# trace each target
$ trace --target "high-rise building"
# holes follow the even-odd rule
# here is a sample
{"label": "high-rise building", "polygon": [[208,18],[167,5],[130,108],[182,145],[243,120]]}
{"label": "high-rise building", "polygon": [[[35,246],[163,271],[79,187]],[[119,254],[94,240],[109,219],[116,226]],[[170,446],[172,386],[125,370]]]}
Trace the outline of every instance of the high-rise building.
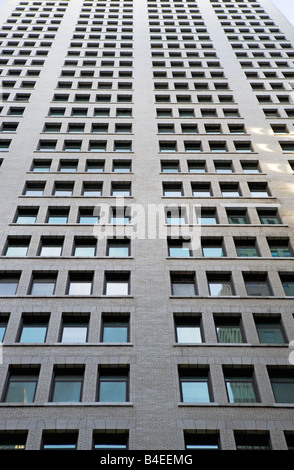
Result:
{"label": "high-rise building", "polygon": [[3,0],[1,9],[0,198],[1,237],[0,242],[0,448],[44,449],[48,448],[158,450],[188,450],[200,448],[284,450],[294,448],[294,297],[294,139],[294,29],[269,0]]}

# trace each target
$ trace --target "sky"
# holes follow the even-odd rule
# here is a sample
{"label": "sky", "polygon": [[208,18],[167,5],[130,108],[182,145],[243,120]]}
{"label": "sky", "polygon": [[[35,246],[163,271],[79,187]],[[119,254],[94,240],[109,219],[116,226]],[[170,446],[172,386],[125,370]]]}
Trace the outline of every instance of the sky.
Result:
{"label": "sky", "polygon": [[271,0],[274,5],[283,13],[290,22],[294,25],[294,1],[292,0]]}

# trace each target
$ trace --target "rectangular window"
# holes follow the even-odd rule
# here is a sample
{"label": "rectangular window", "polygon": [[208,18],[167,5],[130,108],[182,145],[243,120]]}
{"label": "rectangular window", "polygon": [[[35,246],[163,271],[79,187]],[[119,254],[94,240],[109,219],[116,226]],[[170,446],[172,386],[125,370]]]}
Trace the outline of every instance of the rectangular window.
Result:
{"label": "rectangular window", "polygon": [[6,296],[15,295],[17,291],[20,275],[21,274],[13,273],[1,273],[0,276],[0,296]]}
{"label": "rectangular window", "polygon": [[269,284],[266,274],[254,273],[243,273],[244,280],[248,296],[268,296],[272,295]]}
{"label": "rectangular window", "polygon": [[125,366],[123,367],[114,367],[103,367],[99,368],[98,389],[98,402],[127,402],[129,394],[129,368]]}
{"label": "rectangular window", "polygon": [[50,402],[81,402],[83,381],[84,369],[79,367],[73,368],[62,368],[56,367],[54,371]]}
{"label": "rectangular window", "polygon": [[207,273],[207,278],[208,282],[209,292],[211,296],[229,296],[234,295],[232,282],[230,273]]}
{"label": "rectangular window", "polygon": [[91,295],[92,293],[93,281],[93,273],[86,273],[82,272],[80,273],[69,273],[69,278],[67,290],[67,294],[70,295],[79,295],[77,296]]}
{"label": "rectangular window", "polygon": [[271,384],[276,403],[294,403],[294,379],[293,370],[289,369],[269,368],[268,371]]}
{"label": "rectangular window", "polygon": [[28,251],[30,240],[30,238],[16,238],[8,237],[7,243],[4,252],[5,256],[12,257],[17,257],[26,256]]}
{"label": "rectangular window", "polygon": [[223,240],[221,239],[206,239],[202,238],[201,243],[203,256],[206,257],[222,257],[225,255],[223,247]]}
{"label": "rectangular window", "polygon": [[39,314],[41,315],[35,314],[23,314],[20,331],[19,333],[18,340],[19,343],[43,343],[46,341],[46,337],[49,319],[49,315]]}
{"label": "rectangular window", "polygon": [[93,450],[106,450],[127,449],[128,447],[128,432],[123,430],[117,430],[112,432],[108,430],[106,432],[104,431],[94,432],[93,439]]}
{"label": "rectangular window", "polygon": [[0,450],[24,450],[26,446],[27,434],[27,432],[22,432],[18,431],[16,432],[8,431],[6,432],[1,432],[0,435]]}
{"label": "rectangular window", "polygon": [[243,330],[241,324],[241,320],[239,316],[215,316],[215,322],[217,337],[219,343],[243,343],[244,339]]}
{"label": "rectangular window", "polygon": [[172,257],[188,257],[192,256],[190,241],[188,240],[178,239],[174,239],[170,238],[172,239],[168,239],[168,255]]}
{"label": "rectangular window", "polygon": [[27,368],[17,368],[11,367],[9,373],[7,385],[5,392],[4,400],[5,402],[22,403],[31,403],[34,401],[37,384],[38,380],[39,372],[39,368],[35,367]]}
{"label": "rectangular window", "polygon": [[195,273],[171,273],[171,291],[172,295],[181,296],[195,296],[196,294],[196,286]]}
{"label": "rectangular window", "polygon": [[294,296],[294,274],[286,274],[280,273],[280,277],[283,289],[286,296]]}
{"label": "rectangular window", "polygon": [[109,239],[107,242],[107,256],[114,257],[126,257],[130,256],[130,240],[113,239]]}
{"label": "rectangular window", "polygon": [[260,343],[269,344],[284,344],[285,342],[284,331],[283,331],[280,318],[268,317],[256,317],[255,320],[256,328]]}
{"label": "rectangular window", "polygon": [[50,208],[48,209],[47,222],[49,224],[58,224],[56,225],[62,224],[66,224],[68,220],[69,210],[70,209],[64,208]]}
{"label": "rectangular window", "polygon": [[52,239],[51,238],[41,237],[40,245],[38,254],[40,255],[38,256],[45,256],[50,257],[61,256],[62,252],[63,244],[63,238],[61,239],[56,238]]}
{"label": "rectangular window", "polygon": [[206,431],[208,432],[203,433],[196,431],[187,431],[184,433],[185,447],[186,450],[216,450],[220,449],[220,445],[219,436],[217,432],[212,432]]}
{"label": "rectangular window", "polygon": [[96,239],[88,238],[81,238],[75,237],[74,241],[73,250],[73,256],[82,257],[91,257],[95,256],[96,252],[96,243],[97,245]]}
{"label": "rectangular window", "polygon": [[54,295],[56,285],[57,275],[58,274],[50,273],[33,273],[32,279],[29,291],[28,293],[31,295],[42,296]]}
{"label": "rectangular window", "polygon": [[15,223],[20,224],[34,224],[36,221],[38,212],[38,208],[18,208],[17,211],[15,219]]}
{"label": "rectangular window", "polygon": [[78,223],[83,224],[90,224],[92,225],[99,222],[99,215],[95,213],[96,208],[92,209],[93,208],[80,208],[79,210],[78,219]]}
{"label": "rectangular window", "polygon": [[210,395],[208,373],[208,369],[199,367],[195,368],[189,367],[179,367],[179,377],[180,385],[181,401],[185,403],[209,403],[211,400]]}
{"label": "rectangular window", "polygon": [[75,450],[77,447],[78,433],[69,431],[63,432],[59,430],[57,432],[45,431],[43,433],[41,450]]}
{"label": "rectangular window", "polygon": [[259,255],[256,246],[256,240],[247,238],[248,239],[235,239],[235,245],[238,258],[239,257],[258,257]]}
{"label": "rectangular window", "polygon": [[129,316],[125,315],[107,314],[102,314],[101,337],[101,342],[106,343],[125,343],[129,342],[130,326]]}
{"label": "rectangular window", "polygon": [[130,273],[126,272],[107,272],[105,276],[104,295],[117,296],[125,296],[130,294]]}
{"label": "rectangular window", "polygon": [[62,321],[62,328],[60,340],[61,343],[86,343],[87,341],[89,321],[89,315],[70,315],[64,314]]}
{"label": "rectangular window", "polygon": [[257,399],[253,374],[253,371],[249,369],[224,369],[224,376],[228,397],[229,403],[254,403],[258,401]]}
{"label": "rectangular window", "polygon": [[267,239],[272,257],[276,258],[279,257],[289,257],[293,256],[291,248],[289,244],[289,240],[288,239],[282,240],[284,239]]}
{"label": "rectangular window", "polygon": [[200,320],[201,320],[200,316],[176,315],[174,317],[176,338],[176,342],[181,344],[184,343],[198,344],[203,342],[202,338],[202,334]]}

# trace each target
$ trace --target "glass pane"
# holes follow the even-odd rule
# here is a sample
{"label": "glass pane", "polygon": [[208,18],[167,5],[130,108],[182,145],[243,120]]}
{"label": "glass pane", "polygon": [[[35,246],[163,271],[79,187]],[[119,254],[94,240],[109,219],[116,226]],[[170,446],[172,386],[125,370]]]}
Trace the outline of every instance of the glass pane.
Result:
{"label": "glass pane", "polygon": [[52,401],[57,402],[79,402],[81,393],[82,382],[79,380],[77,381],[65,379],[64,381],[58,378],[55,383],[54,387],[54,391]]}
{"label": "glass pane", "polygon": [[28,247],[24,245],[25,246],[10,246],[8,247],[6,252],[6,256],[17,256],[15,257],[22,256],[26,256],[28,249]]}
{"label": "glass pane", "polygon": [[99,402],[126,402],[126,387],[127,385],[125,380],[120,381],[114,379],[112,382],[111,379],[104,381],[102,378],[100,381],[100,385]]}
{"label": "glass pane", "polygon": [[89,257],[95,256],[95,246],[76,246],[75,249],[74,256]]}
{"label": "glass pane", "polygon": [[67,222],[67,216],[49,216],[48,221],[49,224],[66,224]]}
{"label": "glass pane", "polygon": [[272,246],[270,249],[273,257],[290,257],[292,256],[290,251],[289,248],[285,248],[277,247]]}
{"label": "glass pane", "polygon": [[0,323],[0,342],[2,342],[5,334],[6,328],[6,323],[2,322],[4,323]]}
{"label": "glass pane", "polygon": [[275,396],[275,399],[277,403],[294,403],[294,382],[293,380],[289,378],[289,379],[274,380],[273,378],[272,383],[273,392]]}
{"label": "glass pane", "polygon": [[68,294],[71,295],[90,295],[91,293],[92,287],[92,283],[90,282],[71,282],[69,287],[69,291]]}
{"label": "glass pane", "polygon": [[79,223],[84,224],[94,224],[98,222],[98,217],[92,216],[80,216]]}
{"label": "glass pane", "polygon": [[211,216],[212,217],[199,217],[198,220],[198,224],[202,225],[206,225],[215,224],[217,223],[215,217]]}
{"label": "glass pane", "polygon": [[195,294],[195,288],[194,284],[177,283],[173,283],[172,286],[173,295],[186,296],[194,296]]}
{"label": "glass pane", "polygon": [[264,282],[247,282],[246,285],[248,295],[257,296],[268,296],[269,294],[269,290],[267,284]]}
{"label": "glass pane", "polygon": [[221,343],[242,343],[243,341],[242,335],[240,327],[236,326],[220,326],[222,327],[217,327],[217,331],[218,341]]}
{"label": "glass pane", "polygon": [[113,257],[125,257],[129,256],[129,246],[125,244],[118,245],[118,244],[116,245],[109,245],[108,252],[108,256]]}
{"label": "glass pane", "polygon": [[178,325],[176,329],[177,335],[177,342],[180,343],[202,343],[201,332],[200,327],[191,325],[186,325],[182,326]]}
{"label": "glass pane", "polygon": [[223,255],[223,251],[222,247],[203,247],[203,256],[206,257],[222,257]]}
{"label": "glass pane", "polygon": [[17,218],[17,223],[20,224],[34,224],[36,220],[36,216],[28,216],[30,215],[24,216],[26,215],[22,216],[20,214]]}
{"label": "glass pane", "polygon": [[254,390],[253,383],[247,379],[239,378],[235,378],[226,380],[227,389],[230,403],[251,403],[256,402],[256,399]]}
{"label": "glass pane", "polygon": [[38,324],[23,326],[21,336],[19,341],[22,343],[44,343],[46,335],[47,330],[47,326],[46,325]]}
{"label": "glass pane", "polygon": [[242,247],[240,246],[236,248],[237,252],[237,255],[240,257],[257,257],[258,255],[258,254],[255,247]]}
{"label": "glass pane", "polygon": [[210,281],[209,285],[210,295],[213,296],[221,296],[232,295],[231,287],[230,283],[226,282],[219,282],[211,283]]}
{"label": "glass pane", "polygon": [[88,330],[86,324],[85,326],[74,324],[66,324],[68,325],[64,325],[63,330],[61,342],[65,343],[70,342],[78,342],[85,343],[87,339],[87,332]]}
{"label": "glass pane", "polygon": [[169,255],[172,257],[188,257],[190,256],[190,252],[189,248],[179,247],[169,247]]}
{"label": "glass pane", "polygon": [[283,282],[282,284],[284,289],[285,295],[288,296],[294,296],[294,282]]}
{"label": "glass pane", "polygon": [[110,282],[108,281],[106,285],[106,295],[128,295],[128,292],[129,286],[128,282]]}
{"label": "glass pane", "polygon": [[200,382],[202,381],[193,382],[191,381],[187,382],[183,381],[181,382],[182,390],[182,398],[183,402],[189,402],[206,403],[210,401],[209,397],[208,386],[207,382],[205,381]]}
{"label": "glass pane", "polygon": [[257,332],[261,343],[283,343],[285,342],[282,334],[281,328],[279,324],[274,325],[266,324],[258,324],[256,328],[257,328]]}
{"label": "glass pane", "polygon": [[44,444],[43,447],[44,450],[55,450],[53,449],[62,450],[66,450],[75,449],[76,447],[76,445],[74,444],[65,444],[59,443],[61,444],[55,443],[57,444]]}
{"label": "glass pane", "polygon": [[40,256],[49,256],[47,257],[56,256],[60,256],[62,251],[62,247],[60,246],[42,246],[41,249]]}
{"label": "glass pane", "polygon": [[37,282],[35,281],[32,286],[31,293],[31,295],[52,295],[54,294],[55,286],[55,282]]}
{"label": "glass pane", "polygon": [[6,402],[16,402],[29,403],[33,402],[36,386],[36,381],[27,381],[24,379],[23,381],[19,380],[15,381],[11,380],[9,386],[6,398]]}
{"label": "glass pane", "polygon": [[0,282],[0,296],[11,295],[15,295],[17,289],[18,283],[16,282]]}
{"label": "glass pane", "polygon": [[103,333],[103,342],[116,343],[126,343],[128,340],[128,323],[124,322],[104,322]]}

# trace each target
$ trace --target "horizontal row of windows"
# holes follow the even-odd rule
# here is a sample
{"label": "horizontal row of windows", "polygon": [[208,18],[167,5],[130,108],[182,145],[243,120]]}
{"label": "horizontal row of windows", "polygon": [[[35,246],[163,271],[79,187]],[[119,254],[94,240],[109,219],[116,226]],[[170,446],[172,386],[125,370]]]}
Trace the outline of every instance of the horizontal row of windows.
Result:
{"label": "horizontal row of windows", "polygon": [[[211,403],[218,402],[217,398],[224,394],[219,387],[213,387],[213,374],[208,366],[192,366],[178,366],[179,388],[180,401],[187,404]],[[228,403],[246,404],[251,403],[263,403],[258,374],[256,374],[253,366],[233,367],[222,365],[223,380],[226,390]],[[50,402],[60,402],[73,403],[82,402],[85,388],[89,396],[89,389],[83,387],[85,380],[85,367],[80,364],[74,367],[58,365],[53,367],[53,372],[51,380],[46,378],[47,383],[51,383],[48,400]],[[98,375],[96,396],[93,401],[108,403],[121,403],[130,402],[130,365],[113,366],[98,366],[97,368]],[[25,366],[10,366],[2,397],[2,402],[9,403],[33,403],[37,397],[39,376],[42,372],[40,365]],[[293,368],[268,367],[267,371],[276,403],[294,404],[293,393],[294,383]]]}
{"label": "horizontal row of windows", "polygon": [[[243,187],[243,191],[241,190],[242,184],[238,183],[218,182],[220,192],[215,184],[214,188],[210,182],[191,182],[191,194],[186,194],[186,197],[192,196],[195,197],[205,197],[205,198],[214,196],[217,197],[257,197],[257,198],[270,197],[271,193],[266,182],[248,182],[248,190],[246,187],[244,182]],[[170,197],[184,197],[184,190],[182,182],[163,182],[163,196]]]}
{"label": "horizontal row of windows", "polygon": [[[101,313],[100,331],[93,332],[92,322],[97,321],[88,312],[64,313],[60,316],[58,333],[51,330],[56,326],[56,321],[50,319],[50,313],[23,313],[17,329],[13,337],[9,320],[14,318],[12,314],[0,314],[0,341],[9,344],[14,342],[25,344],[36,343],[40,344],[47,343],[116,343],[129,343],[132,339],[131,317],[129,313]],[[288,344],[289,340],[283,320],[280,315],[253,314],[253,319],[255,326],[255,332],[248,331],[247,323],[240,314],[214,314],[214,331],[206,323],[204,313],[182,314],[174,313],[174,323],[173,338],[177,344],[197,345],[214,342],[221,344],[230,344],[239,345],[249,343],[253,345],[259,344],[276,345],[283,345]]]}
{"label": "horizontal row of windows", "polygon": [[[196,218],[194,213],[188,214],[186,208],[181,206],[170,209],[166,207],[165,214],[166,215],[165,222],[169,225],[182,225],[196,223],[200,225],[230,224],[241,225],[253,223],[259,223],[263,225],[276,225],[282,223],[277,208],[250,208],[250,210],[245,208],[225,208],[226,217],[221,217],[220,208],[208,207],[202,207],[199,213],[196,210]],[[91,224],[95,224],[99,222],[100,218],[100,207],[80,207],[75,219],[71,216],[69,207],[62,206],[60,207],[49,207],[44,219],[40,222],[37,218],[40,207],[18,207],[13,222],[17,224],[33,224],[37,223],[60,224],[72,223]],[[109,207],[109,220],[106,213],[103,217],[103,222],[108,220],[110,224],[127,224],[132,222],[132,207]],[[257,212],[257,219],[253,210]]]}
{"label": "horizontal row of windows", "polygon": [[[171,257],[197,257],[201,256],[208,257],[250,257],[271,256],[274,258],[284,257],[288,258],[293,256],[293,247],[288,238],[275,238],[271,236],[266,238],[267,244],[266,246],[263,239],[261,244],[255,237],[233,237],[234,243],[233,247],[227,247],[227,244],[222,237],[206,237],[202,236],[200,240],[199,247],[195,248],[191,243],[192,240],[179,238],[175,239],[169,238],[167,241],[167,254]],[[60,236],[48,237],[42,235],[38,248],[31,252],[30,247],[31,236],[9,236],[6,241],[3,249],[2,256],[14,257],[31,256],[45,256],[50,257],[59,256],[67,256],[64,253],[64,237]],[[93,237],[81,237],[75,236],[71,251],[67,248],[68,256],[76,256],[87,257],[102,256],[98,251],[97,240]],[[131,240],[122,238],[108,238],[105,256],[116,257],[126,257],[131,256]]]}
{"label": "horizontal row of windows", "polygon": [[[269,276],[267,272],[242,272],[244,287],[244,293],[241,289],[240,283],[234,282],[237,274],[225,271],[217,272],[206,272],[207,287],[199,289],[197,285],[195,272],[170,272],[171,296],[192,297],[203,294],[216,297],[229,296],[236,296],[240,290],[240,294],[255,297],[269,297],[283,292],[285,296],[294,296],[294,274],[285,272],[277,273],[277,278],[274,283],[270,281]],[[36,296],[53,296],[60,290],[57,284],[58,272],[54,271],[42,272],[34,271],[31,276],[30,282],[24,294]],[[85,296],[96,295],[96,278],[93,271],[83,272],[68,272],[68,279],[65,291],[65,295],[72,295]],[[127,271],[119,272],[113,271],[104,273],[104,285],[101,294],[108,296],[127,296],[131,295],[131,272]],[[0,273],[0,296],[12,296],[17,295],[22,272],[16,271],[12,272]]]}
{"label": "horizontal row of windows", "polygon": [[[80,449],[79,442],[79,431],[70,429],[57,431],[48,429],[43,431],[40,446],[40,450],[73,450]],[[208,430],[184,430],[183,435],[185,450],[222,450],[222,431]],[[91,448],[94,450],[110,450],[129,449],[129,430],[93,430],[91,433]],[[235,430],[233,448],[237,450],[273,450],[269,431],[253,431]],[[10,431],[0,432],[0,450],[19,450],[26,449],[28,431],[19,430],[17,431]],[[162,455],[153,458],[152,463],[172,462],[179,463],[182,456]],[[294,438],[293,431],[283,431],[286,444],[285,448],[289,450],[293,450],[294,444]],[[186,463],[190,461],[190,456],[183,457],[182,461]]]}

